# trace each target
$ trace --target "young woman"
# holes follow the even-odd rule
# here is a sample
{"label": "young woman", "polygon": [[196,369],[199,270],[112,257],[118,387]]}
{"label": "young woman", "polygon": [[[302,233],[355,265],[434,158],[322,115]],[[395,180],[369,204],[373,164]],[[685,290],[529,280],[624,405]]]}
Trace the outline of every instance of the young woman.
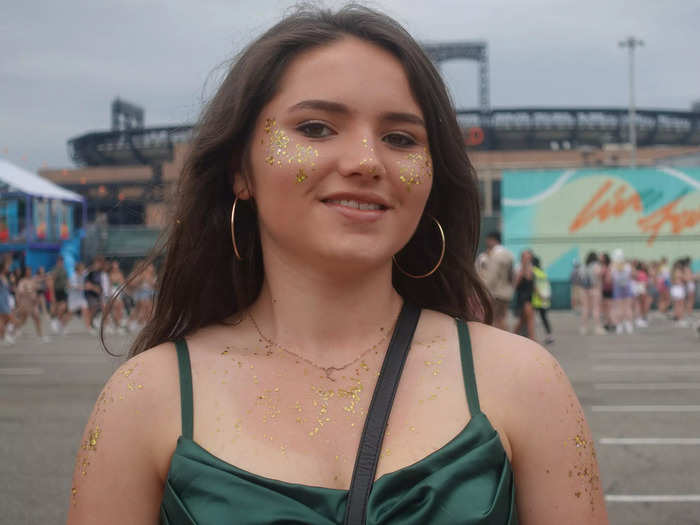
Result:
{"label": "young woman", "polygon": [[68,522],[72,524],[235,523],[342,523],[358,444],[369,405],[396,319],[406,300],[423,308],[393,403],[367,510],[366,523],[445,523],[486,521],[507,524],[607,523],[592,438],[571,385],[555,359],[536,343],[478,322],[491,316],[488,299],[474,268],[479,220],[477,184],[449,98],[436,69],[411,37],[393,20],[361,7],[348,7],[336,13],[304,9],[279,23],[243,51],[204,114],[181,178],[153,315],[133,345],[133,357],[116,372],[99,397],[80,446]]}
{"label": "young woman", "polygon": [[88,303],[85,294],[85,281],[87,273],[83,262],[77,262],[73,273],[69,278],[68,283],[67,306],[67,313],[63,321],[63,334],[67,333],[69,323],[73,315],[80,314],[87,330],[91,329]]}
{"label": "young woman", "polygon": [[612,319],[613,284],[612,280],[610,260],[608,253],[604,252],[599,255],[600,273],[601,299],[600,317],[602,325],[606,331],[611,331],[615,329],[614,323]]}
{"label": "young woman", "polygon": [[17,331],[21,330],[28,317],[31,317],[34,322],[37,335],[42,343],[47,343],[51,341],[47,336],[43,335],[41,318],[39,308],[39,296],[37,292],[38,284],[37,277],[32,275],[32,268],[27,266],[24,271],[24,275],[19,281],[17,285],[15,294],[17,303]]}
{"label": "young woman", "polygon": [[687,289],[684,269],[683,258],[675,261],[671,270],[671,281],[670,292],[673,308],[673,318],[675,326],[684,328],[690,325],[686,317],[686,307]]}
{"label": "young woman", "polygon": [[515,312],[518,319],[517,323],[514,329],[514,333],[519,334],[524,332],[524,335],[530,339],[535,340],[535,319],[534,315],[535,311],[532,302],[535,279],[533,271],[532,254],[529,250],[525,250],[521,254],[520,268],[515,279]]}
{"label": "young woman", "polygon": [[582,269],[581,279],[582,295],[582,312],[579,330],[582,336],[592,332],[597,335],[603,335],[606,333],[601,324],[601,315],[600,311],[601,301],[601,269],[596,252],[589,252],[585,260],[585,264]]}
{"label": "young woman", "polygon": [[532,297],[532,305],[535,311],[539,313],[546,334],[544,340],[545,345],[554,343],[551,326],[548,316],[548,311],[551,306],[551,286],[546,272],[542,269],[539,257],[533,255],[532,265],[532,269],[534,277],[534,287]]}
{"label": "young woman", "polygon": [[9,330],[9,326],[14,319],[12,314],[11,297],[10,282],[8,276],[8,272],[9,262],[3,258],[0,262],[0,341],[8,345],[14,344],[15,340]]}
{"label": "young woman", "polygon": [[617,335],[626,332],[630,335],[634,330],[633,324],[634,314],[634,298],[632,286],[633,269],[631,264],[625,260],[623,251],[618,248],[613,251],[612,260],[612,269],[611,273],[613,284],[613,303],[612,310]]}

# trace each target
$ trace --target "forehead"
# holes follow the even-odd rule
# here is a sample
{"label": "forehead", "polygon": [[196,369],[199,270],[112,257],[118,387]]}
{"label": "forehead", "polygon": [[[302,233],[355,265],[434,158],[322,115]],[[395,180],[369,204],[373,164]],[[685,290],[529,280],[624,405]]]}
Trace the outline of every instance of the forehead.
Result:
{"label": "forehead", "polygon": [[303,99],[321,99],[344,103],[356,111],[392,111],[403,112],[410,111],[422,116],[422,112],[415,99],[403,67],[399,60],[387,51],[371,43],[349,36],[338,41],[300,53],[290,64],[282,77],[277,94],[268,106],[282,106],[275,109],[286,108]]}

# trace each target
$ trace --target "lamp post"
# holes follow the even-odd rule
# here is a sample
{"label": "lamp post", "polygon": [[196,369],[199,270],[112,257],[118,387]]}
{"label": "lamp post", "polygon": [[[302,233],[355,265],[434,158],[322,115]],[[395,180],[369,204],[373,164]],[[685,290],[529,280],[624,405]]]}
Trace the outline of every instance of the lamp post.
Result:
{"label": "lamp post", "polygon": [[636,167],[636,150],[637,146],[636,139],[636,128],[635,123],[636,117],[634,81],[634,52],[636,47],[645,45],[643,41],[631,36],[624,40],[619,42],[620,47],[629,49],[629,88],[630,92],[628,120],[629,120],[629,140],[632,150],[630,164],[632,167]]}

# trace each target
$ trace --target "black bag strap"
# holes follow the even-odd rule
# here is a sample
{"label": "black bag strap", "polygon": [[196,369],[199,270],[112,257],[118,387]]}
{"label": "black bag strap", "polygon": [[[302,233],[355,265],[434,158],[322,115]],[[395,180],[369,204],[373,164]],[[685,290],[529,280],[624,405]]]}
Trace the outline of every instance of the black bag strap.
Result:
{"label": "black bag strap", "polygon": [[359,445],[347,502],[344,525],[365,525],[367,503],[376,472],[380,452],[387,423],[397,388],[415,330],[421,310],[416,306],[404,301],[377,382],[366,418],[362,436]]}

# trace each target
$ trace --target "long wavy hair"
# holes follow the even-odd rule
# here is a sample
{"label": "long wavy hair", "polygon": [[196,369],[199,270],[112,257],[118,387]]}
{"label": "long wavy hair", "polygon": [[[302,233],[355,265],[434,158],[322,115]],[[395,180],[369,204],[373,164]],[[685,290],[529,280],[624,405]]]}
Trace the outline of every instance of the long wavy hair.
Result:
{"label": "long wavy hair", "polygon": [[403,298],[420,306],[469,320],[492,321],[492,313],[489,295],[476,273],[474,262],[479,238],[480,214],[476,175],[466,153],[462,134],[447,90],[437,70],[415,40],[393,19],[369,8],[352,4],[337,11],[305,6],[300,7],[246,47],[235,60],[217,92],[205,109],[196,128],[191,148],[178,182],[172,219],[164,231],[162,241],[151,257],[164,259],[159,271],[159,287],[152,317],[132,344],[129,354],[134,355],[161,343],[174,340],[207,325],[219,323],[245,310],[258,296],[264,279],[261,247],[254,203],[241,201],[236,212],[237,242],[244,260],[235,259],[231,241],[230,218],[234,197],[232,189],[233,176],[246,162],[246,147],[260,112],[276,93],[282,76],[290,63],[303,51],[333,43],[347,36],[362,39],[391,53],[403,66],[413,93],[424,114],[434,171],[433,183],[423,216],[413,237],[396,258],[411,273],[425,273],[438,259],[441,246],[430,216],[435,217],[443,226],[446,239],[446,253],[438,271],[425,279],[412,279],[394,268],[392,285]]}

